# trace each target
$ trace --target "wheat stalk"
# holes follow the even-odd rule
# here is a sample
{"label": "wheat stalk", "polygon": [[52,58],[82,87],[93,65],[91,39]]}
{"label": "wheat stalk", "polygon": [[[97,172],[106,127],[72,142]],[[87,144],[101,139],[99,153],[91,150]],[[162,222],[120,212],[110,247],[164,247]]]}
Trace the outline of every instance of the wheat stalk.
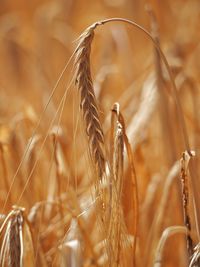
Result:
{"label": "wheat stalk", "polygon": [[156,253],[155,251],[154,267],[161,267],[162,265],[162,263],[163,253],[166,242],[170,236],[174,235],[178,233],[188,234],[187,233],[187,228],[183,226],[170,226],[164,230],[157,246]]}
{"label": "wheat stalk", "polygon": [[[88,138],[89,147],[89,151],[95,171],[95,191],[97,202],[96,207],[98,211],[97,216],[99,219],[98,221],[100,225],[102,239],[106,239],[108,230],[106,226],[109,219],[107,211],[109,205],[108,182],[106,172],[106,162],[104,148],[104,136],[99,116],[99,110],[97,104],[92,81],[90,65],[90,59],[91,45],[94,35],[94,30],[99,23],[96,23],[85,30],[80,37],[79,42],[75,54],[75,63],[76,73],[75,75],[76,83],[80,93],[80,105],[82,110],[86,131]],[[106,240],[106,245],[107,255],[110,255],[110,251],[108,242]]]}

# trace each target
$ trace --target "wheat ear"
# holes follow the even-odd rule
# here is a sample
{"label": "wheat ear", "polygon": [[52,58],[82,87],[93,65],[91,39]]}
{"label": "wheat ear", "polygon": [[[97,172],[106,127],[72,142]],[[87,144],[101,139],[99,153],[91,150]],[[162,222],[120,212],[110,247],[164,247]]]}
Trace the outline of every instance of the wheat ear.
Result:
{"label": "wheat ear", "polygon": [[131,177],[131,184],[130,184],[132,192],[133,192],[133,201],[134,217],[132,221],[133,227],[133,233],[134,237],[133,244],[133,266],[136,266],[136,260],[135,256],[136,252],[136,244],[138,232],[138,221],[139,209],[138,202],[139,204],[138,197],[138,191],[137,180],[133,159],[132,149],[127,136],[126,132],[126,128],[124,119],[122,114],[120,111],[118,102],[117,104],[116,102],[113,106],[112,112],[115,113],[118,122],[120,123],[123,136],[123,141],[126,148],[128,159],[130,165]]}
{"label": "wheat ear", "polygon": [[0,229],[0,235],[4,233],[2,240],[2,245],[0,251],[0,266],[4,266],[6,261],[8,267],[22,267],[23,265],[23,226],[24,220],[23,213],[24,209],[19,207],[14,206],[12,211],[8,214],[3,223]]}
{"label": "wheat ear", "polygon": [[112,168],[113,175],[110,176],[112,177],[111,184],[111,202],[110,200],[111,209],[110,222],[108,238],[111,247],[110,262],[112,262],[112,266],[121,266],[122,262],[122,240],[123,230],[122,232],[123,224],[123,213],[121,205],[122,189],[123,174],[124,152],[124,147],[123,132],[122,125],[117,120],[115,127],[115,132],[113,138],[114,138],[113,149],[114,147],[113,156],[113,163]]}
{"label": "wheat ear", "polygon": [[76,56],[75,60],[76,76],[75,74],[76,79],[76,83],[78,87],[80,92],[81,102],[81,108],[83,112],[83,117],[85,122],[86,128],[86,132],[88,136],[90,149],[91,154],[94,159],[95,165],[97,168],[98,174],[101,178],[105,170],[105,158],[103,149],[104,141],[104,137],[101,124],[100,122],[99,113],[98,107],[96,101],[91,74],[90,65],[90,59],[91,45],[94,35],[94,30],[99,23],[95,23],[84,31],[84,32],[80,37],[78,46],[76,50],[75,56]]}
{"label": "wheat ear", "polygon": [[11,220],[10,221],[10,225],[9,244],[9,257],[8,266],[11,267],[22,267],[23,248],[22,241],[22,234],[23,218],[22,211],[20,210],[16,210],[13,215]]}
{"label": "wheat ear", "polygon": [[189,256],[190,257],[192,256],[193,252],[193,241],[191,237],[191,219],[189,209],[189,185],[187,172],[189,161],[192,155],[193,156],[194,156],[194,152],[191,152],[191,155],[190,154],[189,156],[188,152],[183,152],[181,160],[181,174],[182,192],[183,211],[184,219],[184,223],[187,228],[188,231],[187,236],[187,248]]}

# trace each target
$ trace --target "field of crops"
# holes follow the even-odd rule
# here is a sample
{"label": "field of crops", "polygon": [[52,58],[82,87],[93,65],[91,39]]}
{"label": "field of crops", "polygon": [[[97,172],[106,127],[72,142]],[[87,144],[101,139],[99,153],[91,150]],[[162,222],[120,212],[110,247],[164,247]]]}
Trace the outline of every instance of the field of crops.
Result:
{"label": "field of crops", "polygon": [[200,0],[194,0],[109,0],[29,0],[2,0],[0,6],[0,267],[152,267],[200,267],[200,155]]}

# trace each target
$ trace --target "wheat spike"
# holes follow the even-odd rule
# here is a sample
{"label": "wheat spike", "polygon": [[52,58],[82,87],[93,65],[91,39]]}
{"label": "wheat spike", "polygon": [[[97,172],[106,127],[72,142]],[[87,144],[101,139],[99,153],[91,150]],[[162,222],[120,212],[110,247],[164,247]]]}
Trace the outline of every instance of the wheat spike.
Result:
{"label": "wheat spike", "polygon": [[109,234],[111,239],[111,243],[113,255],[113,266],[121,266],[121,250],[121,244],[123,231],[122,230],[123,214],[121,206],[122,185],[123,175],[123,163],[124,159],[123,156],[124,144],[121,123],[117,122],[115,137],[114,144],[113,167],[113,173],[114,175],[112,183],[112,194],[111,209],[112,207],[111,215],[110,230]]}
{"label": "wheat spike", "polygon": [[90,148],[91,155],[93,156],[95,164],[97,168],[98,174],[101,178],[105,170],[105,158],[103,149],[104,141],[104,137],[99,117],[99,112],[94,91],[90,67],[90,59],[91,45],[94,35],[94,30],[98,24],[96,23],[85,30],[83,34],[80,37],[78,46],[76,50],[75,66],[76,68],[76,83],[79,89],[81,98],[81,108],[83,112],[83,116],[86,126],[86,132],[88,136]]}
{"label": "wheat spike", "polygon": [[187,248],[189,256],[191,257],[193,253],[193,241],[191,235],[191,219],[189,209],[189,187],[187,171],[190,158],[195,155],[194,151],[191,151],[190,154],[187,152],[183,152],[181,160],[181,174],[182,192],[183,211],[184,219],[184,223],[187,228],[188,231],[187,236]]}
{"label": "wheat spike", "polygon": [[8,266],[11,267],[17,267],[22,266],[22,250],[21,241],[23,218],[21,212],[22,211],[16,211],[13,215],[10,222],[9,242],[9,257]]}
{"label": "wheat spike", "polygon": [[7,216],[4,221],[0,230],[0,234],[4,233],[2,241],[2,244],[0,252],[0,266],[4,266],[6,261],[8,267],[22,267],[23,265],[23,233],[22,235],[23,229],[23,225],[24,221],[23,214],[23,208],[15,207],[13,207],[13,209]]}

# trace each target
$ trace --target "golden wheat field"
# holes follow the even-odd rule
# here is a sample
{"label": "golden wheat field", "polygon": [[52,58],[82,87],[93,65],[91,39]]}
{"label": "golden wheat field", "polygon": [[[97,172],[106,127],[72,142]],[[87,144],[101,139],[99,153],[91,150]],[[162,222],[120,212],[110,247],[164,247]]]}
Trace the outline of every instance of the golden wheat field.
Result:
{"label": "golden wheat field", "polygon": [[0,0],[0,267],[184,267],[200,267],[200,170],[199,166],[200,132],[200,0],[194,0],[44,0]]}

